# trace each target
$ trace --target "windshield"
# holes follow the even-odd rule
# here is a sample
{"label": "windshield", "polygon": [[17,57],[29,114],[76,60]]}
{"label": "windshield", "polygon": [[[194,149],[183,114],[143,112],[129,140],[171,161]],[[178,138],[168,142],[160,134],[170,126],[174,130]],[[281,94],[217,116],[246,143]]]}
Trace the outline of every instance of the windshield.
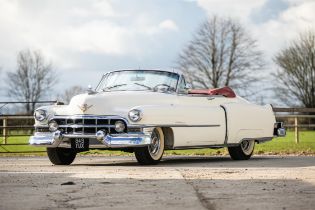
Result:
{"label": "windshield", "polygon": [[139,70],[128,70],[122,71],[112,72],[107,74],[103,77],[96,90],[97,92],[106,91],[127,91],[125,90],[134,91],[148,90],[155,91],[160,91],[165,92],[167,91],[172,92],[176,91],[177,83],[178,83],[179,75],[175,73],[161,71]]}

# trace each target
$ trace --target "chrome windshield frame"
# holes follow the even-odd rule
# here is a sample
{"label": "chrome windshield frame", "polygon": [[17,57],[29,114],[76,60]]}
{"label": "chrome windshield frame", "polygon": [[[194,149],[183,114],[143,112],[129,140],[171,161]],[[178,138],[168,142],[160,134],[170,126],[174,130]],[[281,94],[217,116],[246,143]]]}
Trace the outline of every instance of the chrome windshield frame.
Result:
{"label": "chrome windshield frame", "polygon": [[[101,91],[98,90],[100,85],[101,85],[102,81],[110,74],[115,72],[130,71],[142,71],[163,72],[170,73],[174,74],[178,76],[175,87],[173,92],[176,94],[178,90],[179,81],[181,80],[182,76],[180,73],[172,71],[162,70],[146,69],[127,69],[125,70],[116,70],[105,73],[102,77],[95,89],[95,91],[100,93]],[[136,91],[134,90],[118,90],[121,91]],[[140,91],[149,91],[144,89],[145,90],[137,90]]]}

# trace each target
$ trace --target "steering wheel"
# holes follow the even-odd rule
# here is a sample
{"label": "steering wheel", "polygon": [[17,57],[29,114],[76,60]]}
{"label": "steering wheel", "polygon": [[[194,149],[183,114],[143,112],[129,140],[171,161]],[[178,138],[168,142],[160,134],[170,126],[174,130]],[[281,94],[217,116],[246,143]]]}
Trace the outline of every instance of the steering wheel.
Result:
{"label": "steering wheel", "polygon": [[161,86],[167,87],[167,90],[170,90],[171,88],[171,86],[166,84],[158,84],[154,86],[153,89],[154,90],[158,90],[160,86],[163,87]]}

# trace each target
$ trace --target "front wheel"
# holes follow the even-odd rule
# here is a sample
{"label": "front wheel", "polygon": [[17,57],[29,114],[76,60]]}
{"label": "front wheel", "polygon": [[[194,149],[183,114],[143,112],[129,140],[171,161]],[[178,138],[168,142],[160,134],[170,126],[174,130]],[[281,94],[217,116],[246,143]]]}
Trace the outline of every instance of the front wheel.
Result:
{"label": "front wheel", "polygon": [[161,128],[155,128],[153,131],[151,136],[152,142],[150,146],[139,148],[135,148],[135,156],[139,164],[144,165],[150,165],[159,163],[163,155],[164,151],[164,136],[163,132]]}
{"label": "front wheel", "polygon": [[240,145],[236,147],[228,147],[228,150],[230,155],[233,160],[249,160],[252,155],[254,150],[255,142],[254,140],[243,140]]}
{"label": "front wheel", "polygon": [[75,150],[67,148],[60,148],[56,147],[58,148],[47,148],[47,152],[49,159],[53,164],[58,165],[69,165],[73,162],[75,158],[77,153]]}

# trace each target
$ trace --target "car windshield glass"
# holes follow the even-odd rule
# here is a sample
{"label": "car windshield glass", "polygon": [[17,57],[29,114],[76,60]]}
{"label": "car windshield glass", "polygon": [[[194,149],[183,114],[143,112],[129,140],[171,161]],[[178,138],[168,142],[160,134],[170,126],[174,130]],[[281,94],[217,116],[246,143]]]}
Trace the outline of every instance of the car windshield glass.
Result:
{"label": "car windshield glass", "polygon": [[161,71],[139,70],[128,70],[124,71],[111,72],[105,75],[95,91],[101,92],[102,91],[124,91],[128,90],[135,91],[147,90],[154,91],[160,91],[164,92],[165,91],[174,92],[178,83],[179,75],[175,73]]}

